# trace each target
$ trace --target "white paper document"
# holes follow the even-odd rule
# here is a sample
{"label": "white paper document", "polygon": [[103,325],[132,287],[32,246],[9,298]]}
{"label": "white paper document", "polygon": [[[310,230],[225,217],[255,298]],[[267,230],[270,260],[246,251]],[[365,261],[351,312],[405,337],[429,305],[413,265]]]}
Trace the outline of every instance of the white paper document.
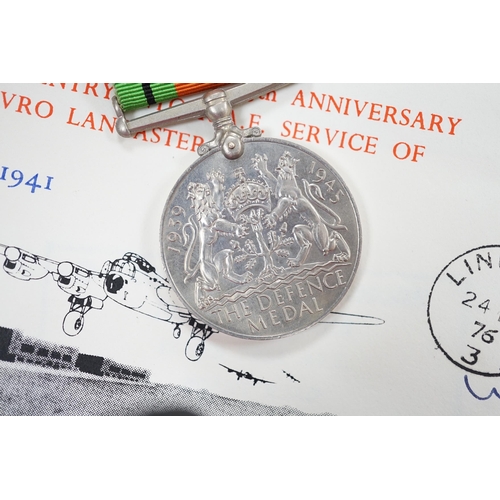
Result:
{"label": "white paper document", "polygon": [[[358,207],[362,238],[360,261],[354,281],[339,305],[316,326],[277,340],[246,340],[215,331],[185,308],[168,283],[160,246],[160,226],[165,203],[177,180],[198,157],[196,148],[213,137],[213,127],[207,119],[196,119],[123,138],[116,133],[112,84],[0,84],[0,415],[143,415],[181,412],[204,415],[500,415],[500,212],[495,208],[500,186],[500,85],[293,84],[233,108],[237,127],[260,126],[264,135],[306,147],[329,163],[344,180]],[[346,195],[332,183],[322,191],[331,207],[340,206]],[[300,306],[297,297],[278,296],[297,312],[308,314],[309,305]]]}

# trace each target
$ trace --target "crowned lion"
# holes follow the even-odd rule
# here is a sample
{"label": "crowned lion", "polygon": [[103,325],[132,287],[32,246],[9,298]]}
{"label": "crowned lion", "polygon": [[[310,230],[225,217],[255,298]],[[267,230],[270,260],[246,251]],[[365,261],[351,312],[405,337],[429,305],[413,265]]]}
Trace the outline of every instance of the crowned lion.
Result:
{"label": "crowned lion", "polygon": [[[213,255],[213,248],[221,233],[243,237],[247,235],[247,226],[225,220],[222,215],[224,192],[224,177],[220,171],[211,171],[207,176],[209,183],[189,183],[187,198],[191,200],[191,206],[194,210],[194,215],[189,216],[189,221],[183,226],[184,246],[189,245],[184,260],[184,269],[186,274],[184,282],[190,281],[197,274],[195,291],[196,303],[200,309],[206,308],[214,300],[210,293],[220,289],[220,278],[223,277],[235,283],[242,284],[252,280],[252,275],[249,271],[242,275],[236,274],[233,269],[233,249],[224,249]],[[191,264],[196,244],[198,244],[198,258],[196,264],[191,268]]]}
{"label": "crowned lion", "polygon": [[[300,161],[294,157],[286,150],[279,159],[276,169],[277,178],[270,172],[267,165],[268,159],[266,155],[256,154],[251,163],[271,189],[278,201],[277,206],[268,214],[263,219],[264,224],[269,228],[275,227],[277,223],[293,211],[297,212],[307,224],[296,224],[293,229],[293,236],[300,248],[296,256],[288,259],[287,264],[291,267],[301,266],[305,261],[314,243],[324,256],[339,248],[340,252],[333,254],[333,261],[341,262],[349,260],[351,255],[350,249],[342,235],[336,229],[346,229],[345,226],[340,225],[341,219],[334,211],[319,202],[313,195],[311,190],[318,187],[311,185],[303,178],[304,190],[308,197],[303,194],[296,181],[296,164]],[[324,220],[319,213],[316,207],[321,208],[333,218],[333,224]]]}

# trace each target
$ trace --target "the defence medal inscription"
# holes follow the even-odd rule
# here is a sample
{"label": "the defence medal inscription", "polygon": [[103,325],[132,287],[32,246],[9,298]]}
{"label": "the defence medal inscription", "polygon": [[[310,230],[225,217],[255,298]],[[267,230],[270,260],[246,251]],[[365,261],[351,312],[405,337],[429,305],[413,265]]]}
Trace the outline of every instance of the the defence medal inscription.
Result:
{"label": "the defence medal inscription", "polygon": [[305,329],[323,318],[338,304],[351,284],[358,264],[360,248],[360,229],[357,211],[350,193],[340,177],[324,160],[305,149],[287,142],[273,139],[247,139],[242,157],[230,161],[216,149],[193,164],[176,184],[165,207],[161,230],[162,250],[167,272],[179,296],[193,314],[219,330],[239,337],[264,339],[281,337]]}

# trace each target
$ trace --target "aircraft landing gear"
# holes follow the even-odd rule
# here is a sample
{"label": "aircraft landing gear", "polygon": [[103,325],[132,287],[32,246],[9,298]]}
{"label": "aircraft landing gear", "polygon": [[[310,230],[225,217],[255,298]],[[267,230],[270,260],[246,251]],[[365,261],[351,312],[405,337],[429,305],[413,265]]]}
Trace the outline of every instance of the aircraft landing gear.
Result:
{"label": "aircraft landing gear", "polygon": [[205,343],[204,339],[198,336],[194,335],[189,340],[186,345],[185,354],[188,359],[192,361],[196,361],[200,358],[204,351]]}
{"label": "aircraft landing gear", "polygon": [[92,297],[79,298],[72,295],[68,300],[71,304],[69,312],[64,317],[62,326],[64,333],[70,336],[75,336],[79,334],[83,328],[84,324],[84,315],[92,308],[102,308],[102,304],[98,307],[99,304],[92,304]]}
{"label": "aircraft landing gear", "polygon": [[[215,332],[211,327],[199,322],[194,317],[190,316],[188,324],[192,327],[191,335],[185,347],[185,356],[191,361],[197,361],[203,354],[205,347],[205,341]],[[173,334],[175,338],[179,338],[181,333],[180,326],[176,325]]]}
{"label": "aircraft landing gear", "polygon": [[179,324],[176,324],[174,329],[173,332],[173,337],[176,339],[180,338],[181,333],[181,329]]}
{"label": "aircraft landing gear", "polygon": [[84,324],[84,315],[76,311],[69,311],[65,316],[63,320],[63,332],[69,336],[75,336],[79,334],[83,328]]}

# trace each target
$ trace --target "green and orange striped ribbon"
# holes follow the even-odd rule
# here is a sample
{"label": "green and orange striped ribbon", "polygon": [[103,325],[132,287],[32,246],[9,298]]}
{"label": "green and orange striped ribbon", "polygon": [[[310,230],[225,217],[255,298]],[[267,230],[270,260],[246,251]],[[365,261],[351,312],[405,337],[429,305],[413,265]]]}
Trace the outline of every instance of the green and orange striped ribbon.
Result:
{"label": "green and orange striped ribbon", "polygon": [[115,83],[114,86],[116,96],[123,111],[127,111],[140,108],[181,97],[216,88],[225,84],[217,83]]}

